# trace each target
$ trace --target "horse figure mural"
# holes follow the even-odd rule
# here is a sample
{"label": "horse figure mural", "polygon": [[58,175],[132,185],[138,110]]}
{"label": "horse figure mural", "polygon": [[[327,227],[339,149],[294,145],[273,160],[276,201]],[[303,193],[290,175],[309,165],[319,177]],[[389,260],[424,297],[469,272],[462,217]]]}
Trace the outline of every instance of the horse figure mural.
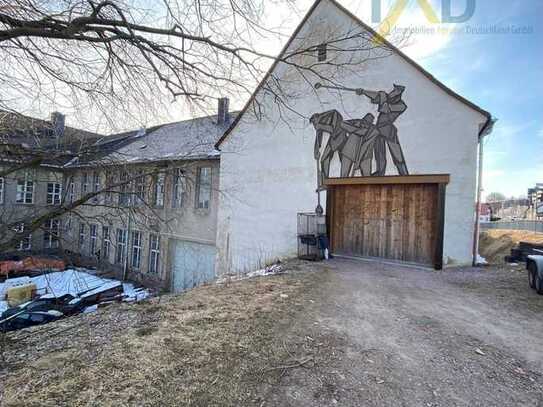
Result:
{"label": "horse figure mural", "polygon": [[[397,171],[401,175],[408,175],[408,171],[398,137],[398,130],[394,123],[401,114],[406,111],[407,106],[401,97],[406,87],[394,85],[394,89],[390,92],[329,86],[316,84],[315,89],[327,88],[350,91],[368,97],[372,103],[377,105],[379,114],[376,123],[373,122],[375,118],[370,112],[361,119],[344,120],[341,114],[336,109],[312,115],[310,120],[316,131],[314,154],[317,164],[320,168],[318,176],[318,187],[321,188],[324,179],[329,176],[330,164],[335,154],[338,154],[341,166],[341,177],[353,176],[357,170],[364,176],[384,176],[386,172],[387,162],[386,156],[387,146]],[[320,152],[324,133],[329,133],[329,138],[321,156]],[[376,166],[375,170],[371,169],[374,158]]]}

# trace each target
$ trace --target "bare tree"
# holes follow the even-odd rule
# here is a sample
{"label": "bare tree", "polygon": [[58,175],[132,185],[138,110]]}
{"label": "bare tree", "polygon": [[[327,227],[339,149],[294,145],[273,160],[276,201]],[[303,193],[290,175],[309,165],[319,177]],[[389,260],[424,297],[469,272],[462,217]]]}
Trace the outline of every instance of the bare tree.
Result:
{"label": "bare tree", "polygon": [[[239,99],[247,99],[272,63],[281,63],[292,69],[312,92],[315,82],[327,85],[342,85],[335,80],[346,71],[355,71],[370,60],[387,57],[391,52],[386,43],[377,40],[362,27],[323,33],[316,31],[291,44],[287,51],[278,57],[267,52],[268,37],[281,36],[280,30],[265,23],[264,0],[163,0],[151,9],[134,0],[0,0],[0,109],[6,118],[22,108],[37,103],[61,104],[79,112],[86,111],[86,119],[93,117],[96,126],[106,129],[116,128],[121,117],[123,123],[133,123],[138,115],[148,116],[156,114],[166,102],[179,97],[190,108],[206,110],[219,97],[226,94]],[[0,133],[2,141],[0,178],[26,170],[44,168],[52,161],[63,162],[93,156],[98,135],[87,134],[70,145],[23,145],[13,135],[18,132],[26,134],[33,131],[33,125],[21,120],[3,120],[0,111]],[[100,190],[90,191],[74,201],[63,200],[62,206],[44,208],[17,218],[10,213],[3,213],[0,227],[5,231],[0,250],[19,244],[22,235],[38,229],[51,220],[78,210],[99,195],[122,192],[125,185],[133,185],[138,177],[130,176],[103,185]],[[262,94],[272,95],[281,114],[298,114],[289,101],[298,95],[289,85],[289,78],[270,75],[260,88]],[[322,61],[316,57],[323,42],[337,57]],[[116,163],[97,162],[96,166],[101,172],[113,167]],[[276,7],[293,7],[291,0],[281,0]],[[252,108],[259,112],[259,99],[254,99]],[[158,169],[142,176],[153,177],[162,170]],[[24,223],[24,233],[16,227]],[[111,203],[117,210],[128,210]]]}

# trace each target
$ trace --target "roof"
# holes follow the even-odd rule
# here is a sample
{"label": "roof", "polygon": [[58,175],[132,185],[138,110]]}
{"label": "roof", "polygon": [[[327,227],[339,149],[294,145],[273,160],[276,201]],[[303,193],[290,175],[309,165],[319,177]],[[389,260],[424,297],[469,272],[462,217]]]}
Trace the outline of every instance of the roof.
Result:
{"label": "roof", "polygon": [[0,110],[0,142],[6,144],[15,144],[20,145],[26,148],[37,148],[45,150],[57,149],[68,150],[75,150],[89,143],[92,143],[105,136],[100,134],[79,129],[68,126],[65,126],[60,145],[57,145],[58,140],[49,134],[52,127],[50,120],[38,119],[15,112]]}
{"label": "roof", "polygon": [[217,142],[215,146],[219,150],[221,144],[233,130],[249,107],[280,61],[279,57],[285,53],[311,15],[322,1],[328,1],[353,20],[364,29],[380,41],[387,47],[400,56],[435,84],[451,96],[478,112],[485,116],[487,120],[480,132],[480,137],[492,124],[492,117],[490,113],[452,90],[437,79],[421,66],[383,37],[335,0],[316,0],[313,4],[295,30],[281,51],[278,57],[273,63],[243,108],[223,135]]}
{"label": "roof", "polygon": [[[230,125],[231,119],[221,125],[217,124],[217,116],[213,115],[156,126],[152,128],[123,133],[102,138],[96,145],[95,154],[71,164],[70,166],[94,165],[99,163],[106,165],[149,162],[156,161],[218,158],[219,153],[214,146]],[[238,113],[230,113],[229,118],[235,117]]]}

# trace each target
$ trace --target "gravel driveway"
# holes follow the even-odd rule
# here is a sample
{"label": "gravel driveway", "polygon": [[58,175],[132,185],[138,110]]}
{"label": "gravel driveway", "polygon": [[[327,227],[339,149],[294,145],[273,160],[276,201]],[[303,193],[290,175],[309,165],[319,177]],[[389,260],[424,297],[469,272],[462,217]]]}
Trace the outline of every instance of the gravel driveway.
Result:
{"label": "gravel driveway", "polygon": [[262,388],[263,405],[321,406],[325,405],[366,406],[543,406],[543,297],[530,290],[521,267],[450,270],[440,272],[358,260],[335,259],[329,262],[303,266],[324,271],[313,275],[319,280],[313,290],[298,300],[306,305],[283,335],[283,340],[302,363],[285,371],[278,384]]}

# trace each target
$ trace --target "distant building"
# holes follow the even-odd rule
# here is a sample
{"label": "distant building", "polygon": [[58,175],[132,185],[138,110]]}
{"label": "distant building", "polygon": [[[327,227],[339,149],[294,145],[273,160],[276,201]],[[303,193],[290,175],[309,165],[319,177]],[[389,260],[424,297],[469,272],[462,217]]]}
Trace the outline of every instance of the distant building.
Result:
{"label": "distant building", "polygon": [[528,189],[528,199],[530,202],[530,206],[535,213],[537,217],[543,217],[543,183],[536,183],[535,187]]}

